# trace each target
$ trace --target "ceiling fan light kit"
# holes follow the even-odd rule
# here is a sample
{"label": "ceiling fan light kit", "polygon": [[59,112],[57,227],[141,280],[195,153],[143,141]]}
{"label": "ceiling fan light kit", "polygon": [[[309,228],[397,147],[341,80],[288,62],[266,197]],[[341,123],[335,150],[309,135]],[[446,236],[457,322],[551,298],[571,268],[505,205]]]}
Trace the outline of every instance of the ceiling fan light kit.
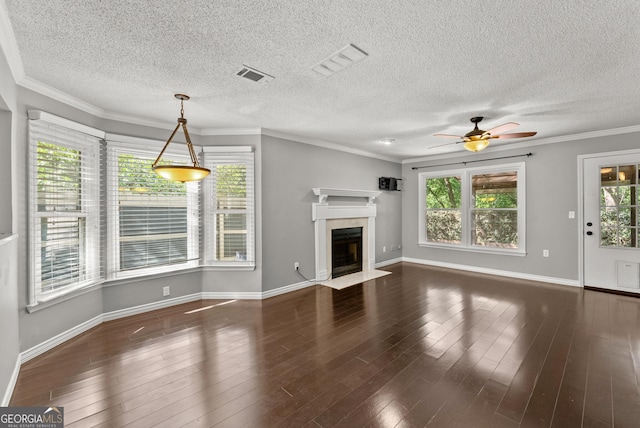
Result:
{"label": "ceiling fan light kit", "polygon": [[474,139],[464,143],[463,147],[467,150],[473,152],[477,152],[483,150],[487,147],[489,146],[490,142],[488,139]]}
{"label": "ceiling fan light kit", "polygon": [[[526,132],[505,134],[501,134],[520,125],[515,122],[509,122],[498,126],[486,131],[482,130],[478,128],[478,123],[484,119],[481,115],[477,117],[473,117],[469,120],[474,124],[474,129],[463,136],[450,135],[446,134],[434,134],[434,136],[460,139],[460,141],[450,144],[455,144],[464,143],[462,147],[472,152],[477,152],[483,150],[490,145],[490,139],[505,139],[522,138],[534,136],[538,132]],[[439,145],[431,148],[443,146]]]}
{"label": "ceiling fan light kit", "polygon": [[[189,96],[182,94],[175,94],[175,97],[180,100],[181,109],[180,110],[181,117],[177,119],[178,123],[161,151],[157,158],[152,165],[152,170],[162,177],[168,180],[182,182],[198,181],[203,179],[210,174],[210,170],[206,168],[200,167],[198,159],[193,147],[187,128],[187,120],[184,116],[184,110],[183,105],[184,101],[189,100]],[[188,151],[191,159],[192,165],[158,165],[162,156],[180,127],[182,127],[186,142]]]}

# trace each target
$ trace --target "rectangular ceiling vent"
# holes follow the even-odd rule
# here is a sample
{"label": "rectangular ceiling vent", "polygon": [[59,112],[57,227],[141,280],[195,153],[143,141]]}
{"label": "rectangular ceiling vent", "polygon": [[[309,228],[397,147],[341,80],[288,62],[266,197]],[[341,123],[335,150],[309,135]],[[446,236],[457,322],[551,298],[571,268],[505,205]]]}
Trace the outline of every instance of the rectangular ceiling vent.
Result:
{"label": "rectangular ceiling vent", "polygon": [[353,44],[349,44],[312,67],[312,70],[325,77],[328,77],[348,67],[357,62],[364,60],[368,55],[368,54]]}
{"label": "rectangular ceiling vent", "polygon": [[267,83],[274,79],[274,77],[258,70],[245,65],[244,64],[242,68],[237,74],[238,76],[243,77],[252,81],[263,84]]}

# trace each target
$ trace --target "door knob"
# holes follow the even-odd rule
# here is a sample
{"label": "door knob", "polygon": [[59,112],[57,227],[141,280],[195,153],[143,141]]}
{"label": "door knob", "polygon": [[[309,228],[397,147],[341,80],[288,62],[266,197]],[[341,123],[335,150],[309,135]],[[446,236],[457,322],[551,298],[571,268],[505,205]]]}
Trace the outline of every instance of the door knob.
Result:
{"label": "door knob", "polygon": [[585,224],[589,227],[590,227],[594,224],[592,222],[588,222]]}
{"label": "door knob", "polygon": [[592,231],[587,231],[586,234],[590,236],[594,234],[593,233]]}

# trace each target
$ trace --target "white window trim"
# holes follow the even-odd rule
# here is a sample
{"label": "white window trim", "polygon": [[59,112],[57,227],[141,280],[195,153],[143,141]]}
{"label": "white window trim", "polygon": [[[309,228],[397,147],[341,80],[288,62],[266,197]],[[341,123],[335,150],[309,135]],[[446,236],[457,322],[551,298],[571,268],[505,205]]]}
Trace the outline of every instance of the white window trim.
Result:
{"label": "white window trim", "polygon": [[[422,173],[418,174],[418,186],[419,198],[418,211],[419,231],[418,246],[425,247],[447,249],[459,251],[497,254],[515,256],[526,256],[526,183],[525,162],[513,163],[493,166],[468,168],[452,170],[442,170]],[[517,216],[518,226],[518,248],[514,249],[477,246],[471,243],[472,210],[471,201],[471,176],[480,173],[495,173],[516,171],[518,176],[517,196],[518,200]],[[462,233],[460,244],[435,243],[426,240],[426,217],[425,213],[426,197],[426,179],[431,178],[450,177],[453,176],[461,176],[461,210]]]}
{"label": "white window trim", "polygon": [[[40,235],[40,224],[36,220],[43,217],[53,217],[52,213],[40,213],[35,206],[37,179],[34,173],[37,163],[37,150],[34,146],[30,129],[28,133],[29,181],[28,213],[30,234],[29,243],[29,292],[27,310],[32,312],[39,308],[49,307],[54,302],[63,301],[69,298],[92,290],[103,282],[102,277],[88,279],[56,289],[42,292],[38,285],[35,266],[39,263],[35,255],[41,247],[40,240],[35,238]],[[97,232],[88,232],[85,242],[86,247],[80,256],[85,258],[87,265],[87,271],[96,271],[100,263],[101,237],[99,227],[101,218],[92,218],[84,208],[80,211],[72,213],[74,217],[85,218],[85,231],[97,230]],[[105,132],[40,110],[28,110],[27,114],[29,121],[40,121],[101,139],[105,136]],[[100,166],[99,156],[100,146],[88,147],[84,144],[76,144],[69,142],[64,146],[89,153],[91,158],[97,158],[96,165]],[[83,180],[82,185],[83,189],[90,188],[99,195],[99,182],[88,183]],[[85,207],[85,195],[89,192],[83,191],[81,207]],[[82,162],[86,162],[84,155]]]}
{"label": "white window trim", "polygon": [[[118,198],[118,175],[115,169],[107,167],[107,217],[106,234],[107,240],[106,281],[114,281],[149,276],[194,268],[200,266],[201,257],[196,260],[191,247],[188,247],[188,260],[182,263],[144,268],[125,271],[120,271],[119,260],[120,243],[115,239],[116,232],[119,228],[119,217],[118,206],[115,202]],[[112,162],[111,158],[119,153],[136,154],[146,157],[153,155],[158,142],[151,140],[120,136],[119,141],[107,141],[107,165]],[[190,157],[182,151],[173,148],[165,150],[165,155],[190,161]],[[198,225],[199,220],[192,210],[188,210],[187,225],[189,231]],[[198,241],[194,246],[199,247],[200,233],[197,231],[190,236]],[[138,142],[147,142],[142,148],[132,145]]]}
{"label": "white window trim", "polygon": [[[207,153],[218,154],[231,154],[252,153],[252,168],[253,175],[251,178],[252,183],[249,187],[247,197],[252,205],[251,210],[251,219],[247,221],[251,231],[247,235],[247,261],[215,261],[211,255],[207,254],[206,247],[202,263],[203,269],[207,271],[220,270],[230,271],[234,270],[243,271],[255,270],[256,266],[256,234],[255,230],[256,212],[255,189],[255,154],[252,146],[204,146],[203,150],[205,157],[205,166],[207,159]],[[213,237],[214,245],[215,249],[215,210],[211,207],[212,196],[211,192],[208,187],[203,189],[203,201],[204,221],[203,228],[205,234]],[[233,213],[229,209],[226,213]]]}

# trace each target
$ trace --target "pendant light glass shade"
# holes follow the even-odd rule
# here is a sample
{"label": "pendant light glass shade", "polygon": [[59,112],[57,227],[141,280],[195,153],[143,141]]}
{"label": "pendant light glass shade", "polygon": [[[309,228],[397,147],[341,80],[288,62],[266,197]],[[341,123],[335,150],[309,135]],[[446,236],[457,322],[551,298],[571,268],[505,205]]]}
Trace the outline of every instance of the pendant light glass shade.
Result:
{"label": "pendant light glass shade", "polygon": [[154,166],[153,170],[160,176],[171,181],[187,182],[192,181],[198,181],[203,179],[210,174],[210,170],[202,167],[173,165]]}
{"label": "pendant light glass shade", "polygon": [[[197,156],[193,148],[187,128],[187,120],[184,116],[183,101],[189,100],[189,96],[182,94],[175,94],[175,97],[181,101],[181,117],[177,119],[178,123],[171,135],[152,166],[153,171],[163,178],[173,181],[183,182],[198,181],[203,179],[210,174],[210,170],[206,168],[200,167]],[[182,127],[185,137],[189,154],[191,159],[192,165],[158,165],[163,154],[180,127]]]}

